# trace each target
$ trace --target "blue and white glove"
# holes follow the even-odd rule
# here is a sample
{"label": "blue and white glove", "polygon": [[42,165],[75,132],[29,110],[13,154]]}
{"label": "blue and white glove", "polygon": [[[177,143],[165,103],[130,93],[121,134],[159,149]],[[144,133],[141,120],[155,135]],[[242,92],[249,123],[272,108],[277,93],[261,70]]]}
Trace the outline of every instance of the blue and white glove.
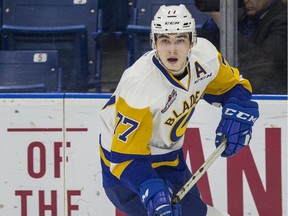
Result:
{"label": "blue and white glove", "polygon": [[259,116],[258,104],[254,101],[240,101],[235,98],[230,98],[225,105],[222,110],[222,118],[216,130],[216,136],[215,143],[217,148],[225,138],[227,141],[227,146],[225,150],[222,154],[223,157],[228,157],[234,155],[239,151],[245,146],[248,145],[252,136],[252,127],[255,122]]}
{"label": "blue and white glove", "polygon": [[140,197],[142,202],[148,213],[148,216],[181,216],[181,207],[179,204],[175,205],[172,205],[171,200],[172,190],[166,186],[165,182],[161,179],[160,178],[158,179],[152,179],[148,180],[141,184],[140,191]]}

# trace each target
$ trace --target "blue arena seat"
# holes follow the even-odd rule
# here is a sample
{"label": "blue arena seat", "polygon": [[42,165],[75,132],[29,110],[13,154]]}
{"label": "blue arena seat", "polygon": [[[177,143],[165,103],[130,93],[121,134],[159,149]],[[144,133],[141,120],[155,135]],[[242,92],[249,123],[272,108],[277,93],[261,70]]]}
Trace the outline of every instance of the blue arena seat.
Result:
{"label": "blue arena seat", "polygon": [[0,93],[12,93],[35,92],[61,92],[61,68],[59,67],[58,60],[59,56],[58,51],[54,50],[47,50],[25,51],[6,51],[0,50]]}
{"label": "blue arena seat", "polygon": [[99,8],[101,8],[102,12],[102,32],[107,33],[117,34],[121,34],[125,32],[129,21],[129,1],[131,0],[123,0],[119,1],[111,0],[99,0]]}
{"label": "blue arena seat", "polygon": [[151,22],[155,14],[161,5],[175,5],[184,4],[188,8],[195,20],[196,24],[196,28],[201,28],[201,27],[209,17],[204,13],[200,11],[195,7],[194,0],[156,0],[158,1],[150,0],[134,0],[134,9],[132,17],[132,23],[127,26],[127,29],[130,34],[129,49],[129,59],[130,65],[135,62],[138,58],[146,52],[151,49],[149,37],[150,32],[151,28]]}
{"label": "blue arena seat", "polygon": [[58,50],[59,54],[59,63],[62,68],[63,72],[62,80],[64,92],[79,92],[86,91],[88,87],[88,80],[93,79],[98,72],[96,65],[101,63],[99,60],[97,63],[97,54],[96,43],[93,34],[97,33],[98,19],[98,0],[44,0],[3,0],[2,26],[1,30],[2,34],[2,46],[4,50],[25,50],[46,49]]}

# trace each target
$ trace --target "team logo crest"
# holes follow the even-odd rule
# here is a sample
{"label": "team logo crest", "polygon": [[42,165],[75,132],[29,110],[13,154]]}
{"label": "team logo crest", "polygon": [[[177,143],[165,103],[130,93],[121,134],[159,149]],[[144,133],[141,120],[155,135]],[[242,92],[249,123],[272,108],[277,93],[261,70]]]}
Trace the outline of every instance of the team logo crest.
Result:
{"label": "team logo crest", "polygon": [[164,108],[164,109],[161,110],[161,113],[165,113],[169,108],[176,98],[177,97],[177,93],[175,89],[174,88],[172,92],[168,97],[168,99],[166,104]]}

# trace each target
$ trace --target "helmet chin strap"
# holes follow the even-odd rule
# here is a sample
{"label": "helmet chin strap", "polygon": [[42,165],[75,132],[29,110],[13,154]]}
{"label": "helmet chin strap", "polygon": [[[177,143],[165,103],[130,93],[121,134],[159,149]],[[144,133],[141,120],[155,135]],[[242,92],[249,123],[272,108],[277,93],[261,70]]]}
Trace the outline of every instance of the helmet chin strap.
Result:
{"label": "helmet chin strap", "polygon": [[157,56],[157,51],[158,50],[154,49],[155,56],[158,60],[160,63],[166,70],[167,71],[175,76],[180,75],[183,73],[184,73],[185,69],[188,64],[188,60],[191,52],[191,49],[189,50],[186,62],[183,67],[179,70],[175,71],[172,71],[165,66],[162,62],[158,55]]}

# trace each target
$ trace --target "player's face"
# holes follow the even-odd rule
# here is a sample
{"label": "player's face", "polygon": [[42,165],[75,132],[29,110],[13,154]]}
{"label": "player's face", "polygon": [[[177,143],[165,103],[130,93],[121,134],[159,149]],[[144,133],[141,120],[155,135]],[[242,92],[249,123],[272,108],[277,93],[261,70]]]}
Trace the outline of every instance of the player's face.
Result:
{"label": "player's face", "polygon": [[183,68],[184,68],[187,62],[187,56],[189,51],[192,46],[189,37],[189,33],[182,33],[180,34],[160,34],[156,36],[157,38],[155,45],[155,46],[157,50],[157,54],[161,61],[164,65],[171,73],[176,72],[177,72]]}
{"label": "player's face", "polygon": [[256,14],[261,10],[265,8],[269,4],[269,0],[244,0],[245,6],[245,8],[247,15],[252,16]]}

